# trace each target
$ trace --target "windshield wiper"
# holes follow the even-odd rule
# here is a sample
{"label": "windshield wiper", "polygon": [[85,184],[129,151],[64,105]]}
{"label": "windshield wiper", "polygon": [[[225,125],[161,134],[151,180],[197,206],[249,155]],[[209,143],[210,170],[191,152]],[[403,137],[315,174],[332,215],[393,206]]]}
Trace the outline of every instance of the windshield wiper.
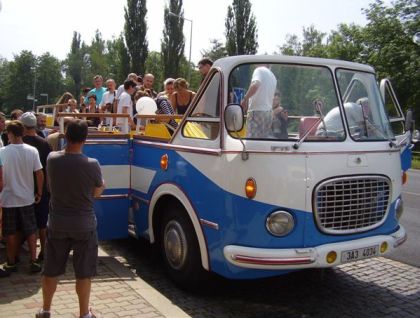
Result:
{"label": "windshield wiper", "polygon": [[324,116],[322,112],[323,104],[323,102],[319,100],[315,100],[313,104],[314,104],[314,109],[316,114],[319,116],[317,121],[313,124],[307,129],[305,131],[302,137],[300,137],[298,141],[293,145],[293,148],[297,150],[314,128],[320,124],[322,122],[326,133],[328,134],[324,119]]}
{"label": "windshield wiper", "polygon": [[397,146],[393,140],[382,131],[378,128],[376,126],[369,118],[369,115],[366,113],[362,104],[362,102],[359,102],[361,107],[362,113],[365,129],[365,134],[369,139],[369,128],[373,128],[381,137],[385,139],[389,142],[389,146],[392,148]]}

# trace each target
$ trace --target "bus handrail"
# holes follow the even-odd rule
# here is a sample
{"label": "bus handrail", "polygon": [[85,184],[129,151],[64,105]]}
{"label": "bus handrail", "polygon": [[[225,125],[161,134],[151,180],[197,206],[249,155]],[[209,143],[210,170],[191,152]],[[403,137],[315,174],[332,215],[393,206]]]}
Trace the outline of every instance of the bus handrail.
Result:
{"label": "bus handrail", "polygon": [[[58,119],[59,125],[59,129],[60,133],[64,133],[64,126],[65,118],[71,117],[76,118],[80,118],[84,119],[89,118],[123,118],[124,121],[122,126],[121,127],[121,132],[127,134],[131,131],[130,130],[128,119],[131,116],[128,114],[124,114],[102,113],[74,113],[64,112],[60,112],[56,114]],[[109,130],[112,131],[113,127],[113,121],[111,121]]]}

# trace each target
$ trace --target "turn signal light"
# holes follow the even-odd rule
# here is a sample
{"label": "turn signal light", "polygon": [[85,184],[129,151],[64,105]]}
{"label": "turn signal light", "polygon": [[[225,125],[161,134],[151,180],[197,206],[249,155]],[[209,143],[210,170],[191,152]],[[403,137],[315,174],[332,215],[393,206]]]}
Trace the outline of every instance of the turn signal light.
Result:
{"label": "turn signal light", "polygon": [[408,179],[408,176],[406,172],[403,172],[402,177],[402,183],[403,185],[407,183]]}
{"label": "turn signal light", "polygon": [[160,165],[161,169],[165,170],[165,172],[168,168],[168,156],[169,155],[166,154],[162,155],[162,156],[160,160]]}
{"label": "turn signal light", "polygon": [[334,263],[336,261],[337,257],[337,253],[335,251],[331,251],[327,254],[326,259],[327,263],[330,264]]}
{"label": "turn signal light", "polygon": [[385,253],[388,249],[388,244],[387,242],[383,242],[380,247],[380,251],[381,253]]}
{"label": "turn signal light", "polygon": [[256,196],[257,188],[256,181],[252,178],[248,178],[246,182],[245,189],[246,196],[250,199],[252,199]]}

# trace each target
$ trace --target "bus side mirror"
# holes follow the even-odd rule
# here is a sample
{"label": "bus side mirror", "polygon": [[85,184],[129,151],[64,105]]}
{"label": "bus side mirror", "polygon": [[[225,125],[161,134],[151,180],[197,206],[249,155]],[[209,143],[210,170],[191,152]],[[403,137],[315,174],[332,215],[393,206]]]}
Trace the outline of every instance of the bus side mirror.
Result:
{"label": "bus side mirror", "polygon": [[237,104],[229,104],[225,109],[224,115],[226,128],[229,133],[241,131],[244,125],[244,115],[243,110],[241,106]]}

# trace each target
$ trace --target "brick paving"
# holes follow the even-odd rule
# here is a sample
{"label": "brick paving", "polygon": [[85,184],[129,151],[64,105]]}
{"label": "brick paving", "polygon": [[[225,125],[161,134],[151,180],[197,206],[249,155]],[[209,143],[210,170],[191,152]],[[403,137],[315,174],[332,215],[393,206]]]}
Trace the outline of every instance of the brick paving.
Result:
{"label": "brick paving", "polygon": [[[305,318],[342,317],[347,318],[374,317],[420,317],[420,268],[415,267],[385,258],[377,258],[344,265],[334,269],[301,271],[274,278],[246,281],[233,281],[213,276],[210,284],[197,293],[184,292],[175,286],[166,276],[158,253],[142,240],[127,239],[101,243],[101,248],[99,267],[99,276],[94,280],[91,301],[92,307],[104,317],[202,317],[206,318],[235,317],[278,317]],[[40,275],[28,275],[22,263],[19,273],[14,274],[9,278],[0,279],[0,317],[32,317],[41,304]],[[77,299],[74,289],[73,271],[69,265],[67,273],[60,282],[53,306],[53,317],[77,317]],[[0,250],[0,260],[4,259],[4,251]]]}
{"label": "brick paving", "polygon": [[[185,313],[178,309],[162,296],[155,293],[147,284],[116,260],[100,250],[98,270],[98,275],[92,282],[91,304],[92,308],[103,317],[130,317],[155,318],[168,316],[186,317]],[[40,287],[40,274],[28,274],[28,253],[23,252],[21,256],[22,261],[17,273],[12,273],[10,277],[0,279],[0,317],[12,317],[17,318],[34,317],[36,312],[42,305],[42,291]],[[52,311],[52,317],[78,317],[78,300],[75,291],[75,280],[70,258],[65,275],[61,277],[53,302]],[[157,307],[163,306],[163,313],[142,296],[147,294]],[[0,250],[0,258],[3,262],[5,258],[5,248]]]}
{"label": "brick paving", "polygon": [[211,318],[230,317],[263,317],[308,318],[341,317],[347,318],[420,317],[420,268],[415,267],[385,258],[376,258],[343,265],[332,269],[299,271],[283,276],[265,279],[236,281],[228,280],[216,276],[212,278],[212,282],[199,293],[188,293],[180,290],[166,277],[162,263],[157,254],[146,242],[130,239],[118,241],[106,242],[101,246],[110,254],[118,257],[119,261],[169,299],[191,317],[207,317]]}

